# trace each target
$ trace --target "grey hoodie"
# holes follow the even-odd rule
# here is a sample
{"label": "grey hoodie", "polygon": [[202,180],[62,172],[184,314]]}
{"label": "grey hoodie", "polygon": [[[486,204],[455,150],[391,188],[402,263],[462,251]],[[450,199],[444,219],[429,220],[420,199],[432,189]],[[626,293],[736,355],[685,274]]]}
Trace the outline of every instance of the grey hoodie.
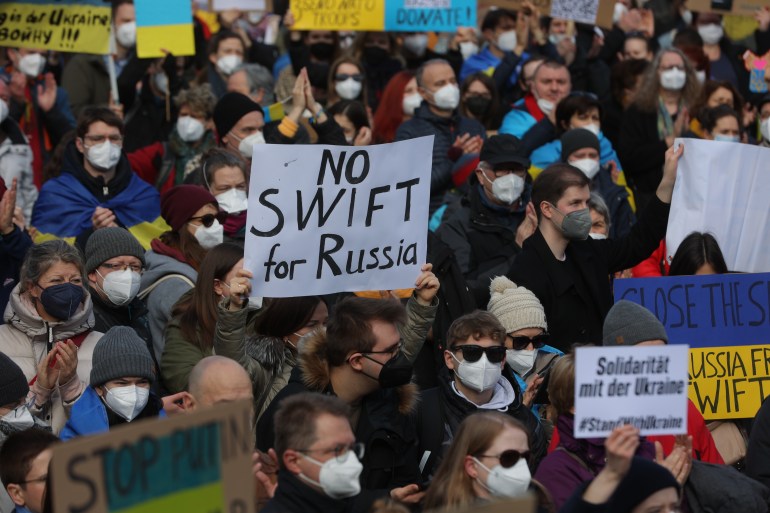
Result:
{"label": "grey hoodie", "polygon": [[[187,264],[168,256],[163,255],[151,250],[145,253],[146,269],[142,276],[139,296],[143,297],[148,309],[148,319],[156,361],[160,361],[165,343],[164,335],[167,323],[171,318],[171,312],[175,304],[183,294],[192,288],[197,278],[197,271]],[[179,277],[169,278],[159,284],[145,297],[145,290],[166,275],[183,275],[186,279]]]}

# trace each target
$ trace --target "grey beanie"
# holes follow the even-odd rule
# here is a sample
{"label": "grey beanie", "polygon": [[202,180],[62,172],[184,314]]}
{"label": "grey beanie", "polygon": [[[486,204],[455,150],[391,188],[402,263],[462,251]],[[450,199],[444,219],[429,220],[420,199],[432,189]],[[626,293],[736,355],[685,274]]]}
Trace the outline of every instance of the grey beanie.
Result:
{"label": "grey beanie", "polygon": [[21,398],[25,398],[29,391],[29,386],[27,380],[20,367],[8,356],[0,351],[0,407],[18,402]]}
{"label": "grey beanie", "polygon": [[124,326],[114,326],[107,331],[97,343],[93,351],[90,381],[91,386],[97,386],[114,379],[129,377],[143,377],[154,383],[156,377],[153,359],[146,344],[136,333],[132,328]]}
{"label": "grey beanie", "polygon": [[644,307],[627,300],[620,300],[610,309],[605,319],[603,327],[603,346],[632,346],[644,342],[654,340],[662,340],[668,344],[668,338],[664,327],[654,314]]}
{"label": "grey beanie", "polygon": [[90,273],[109,259],[121,256],[133,256],[139,259],[144,267],[145,263],[145,250],[138,241],[128,230],[118,227],[110,227],[97,230],[88,238],[85,249],[85,260],[86,272]]}

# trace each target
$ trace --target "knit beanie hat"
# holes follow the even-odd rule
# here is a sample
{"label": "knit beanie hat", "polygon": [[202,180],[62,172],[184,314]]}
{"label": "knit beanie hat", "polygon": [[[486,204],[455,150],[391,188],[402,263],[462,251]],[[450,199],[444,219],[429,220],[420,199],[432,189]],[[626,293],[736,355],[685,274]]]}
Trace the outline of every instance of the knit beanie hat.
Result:
{"label": "knit beanie hat", "polygon": [[570,155],[575,151],[586,148],[592,148],[600,153],[600,145],[598,137],[590,131],[582,128],[568,130],[562,135],[561,140],[562,145],[561,158],[562,162],[567,162]]}
{"label": "knit beanie hat", "polygon": [[8,356],[0,351],[0,406],[3,406],[18,402],[22,398],[26,397],[29,391],[29,386],[27,380],[20,367]]}
{"label": "knit beanie hat", "polygon": [[517,285],[505,276],[500,276],[493,279],[490,286],[491,299],[488,304],[488,311],[498,319],[505,329],[506,333],[511,333],[526,328],[541,328],[547,331],[547,324],[544,309],[537,297],[530,290]]}
{"label": "knit beanie hat", "polygon": [[265,115],[260,105],[247,96],[236,92],[230,92],[221,97],[214,108],[213,117],[219,142],[226,135],[242,117],[251,112],[257,111]]}
{"label": "knit beanie hat", "polygon": [[638,457],[634,457],[627,473],[609,500],[607,511],[622,513],[629,513],[650,496],[659,491],[669,488],[675,488],[680,495],[679,484],[672,474],[663,466],[651,460]]}
{"label": "knit beanie hat", "polygon": [[200,186],[194,185],[178,185],[166,191],[161,197],[161,216],[174,231],[179,231],[200,208],[209,203],[214,204],[218,209],[218,203],[214,196],[206,189]]}
{"label": "knit beanie hat", "polygon": [[90,273],[109,259],[121,256],[133,256],[139,259],[144,267],[145,263],[145,253],[144,249],[138,241],[130,232],[123,228],[117,227],[108,227],[97,230],[88,238],[85,249],[85,258],[86,272]]}
{"label": "knit beanie hat", "polygon": [[107,331],[97,343],[94,349],[92,359],[92,368],[90,376],[90,385],[95,386],[101,385],[111,380],[126,377],[138,377],[145,378],[152,382],[156,380],[155,369],[153,359],[146,344],[131,327],[124,326],[114,326]]}
{"label": "knit beanie hat", "polygon": [[668,344],[668,338],[664,327],[654,314],[644,307],[627,300],[620,300],[610,309],[605,319],[603,327],[603,346],[610,346],[618,345],[623,346],[632,346],[644,342],[654,340],[662,340]]}

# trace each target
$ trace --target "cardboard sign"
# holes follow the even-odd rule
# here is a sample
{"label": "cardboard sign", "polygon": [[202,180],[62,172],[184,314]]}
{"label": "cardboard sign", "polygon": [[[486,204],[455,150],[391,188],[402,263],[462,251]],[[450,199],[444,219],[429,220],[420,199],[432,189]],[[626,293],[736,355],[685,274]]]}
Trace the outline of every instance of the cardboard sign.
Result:
{"label": "cardboard sign", "polygon": [[690,10],[698,12],[711,12],[740,14],[749,16],[754,14],[757,9],[769,6],[768,0],[687,0],[687,6]]}
{"label": "cardboard sign", "polygon": [[250,468],[253,449],[252,420],[252,405],[250,400],[220,405],[191,414],[181,414],[168,419],[150,419],[115,428],[108,433],[75,439],[54,447],[51,465],[54,513],[138,513],[183,511],[187,513],[235,512],[251,513],[255,511],[254,479]]}
{"label": "cardboard sign", "polygon": [[295,19],[294,30],[333,30],[380,31],[384,29],[385,23],[385,0],[291,0],[291,9]]}
{"label": "cardboard sign", "polygon": [[191,4],[189,0],[164,0],[160,2],[156,0],[134,0],[136,12],[137,36],[137,53],[140,58],[165,57],[164,49],[175,56],[195,55],[195,46]]}
{"label": "cardboard sign", "polygon": [[385,29],[389,31],[420,31],[453,32],[459,27],[476,27],[476,0],[388,0],[385,4],[386,11],[385,16]]}
{"label": "cardboard sign", "polygon": [[0,46],[29,48],[95,54],[109,54],[109,33],[111,25],[111,10],[109,2],[102,0],[29,0],[25,1],[0,2]]}
{"label": "cardboard sign", "polygon": [[640,429],[642,435],[667,435],[687,433],[687,346],[680,345],[581,347],[575,351],[575,438],[599,438],[608,436],[614,428],[630,423]]}
{"label": "cardboard sign", "polygon": [[428,209],[432,157],[433,135],[390,144],[365,147],[304,145],[254,145],[245,242],[245,267],[253,272],[253,291],[257,296],[280,297],[319,295],[346,291],[387,290],[412,287],[426,258]]}
{"label": "cardboard sign", "polygon": [[770,160],[770,149],[747,144],[690,139],[677,139],[675,144],[684,144],[684,154],[679,160],[676,183],[674,189],[666,237],[667,259],[672,258],[682,240],[693,231],[708,232],[714,235],[722,250],[728,269],[732,271],[755,273],[770,271],[770,239],[766,235],[770,233],[770,168],[766,165]]}

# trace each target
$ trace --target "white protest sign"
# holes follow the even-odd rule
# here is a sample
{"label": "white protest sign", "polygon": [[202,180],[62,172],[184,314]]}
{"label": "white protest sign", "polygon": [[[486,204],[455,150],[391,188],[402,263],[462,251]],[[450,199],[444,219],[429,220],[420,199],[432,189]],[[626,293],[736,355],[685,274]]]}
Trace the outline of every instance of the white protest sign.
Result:
{"label": "white protest sign", "polygon": [[599,7],[599,0],[552,0],[550,16],[554,18],[566,19],[589,24],[595,24]]}
{"label": "white protest sign", "polygon": [[237,9],[247,11],[262,11],[266,10],[266,0],[212,0],[212,10],[218,12],[233,9]]}
{"label": "white protest sign", "polygon": [[770,149],[746,144],[690,139],[678,139],[674,144],[684,143],[684,151],[679,163],[666,236],[666,256],[670,261],[683,239],[693,231],[708,232],[714,235],[722,251],[729,270],[752,273],[767,272],[770,268],[770,179]]}
{"label": "white protest sign", "polygon": [[580,347],[575,352],[575,413],[574,434],[576,438],[599,438],[608,436],[614,428],[630,423],[640,429],[642,435],[683,434],[687,431],[688,345],[661,345],[655,346],[594,347]]}
{"label": "white protest sign", "polygon": [[245,267],[253,272],[253,288],[256,295],[267,297],[287,297],[329,294],[343,291],[386,290],[413,287],[427,254],[428,212],[433,135],[396,143],[364,147],[305,145],[254,145],[245,242]]}

